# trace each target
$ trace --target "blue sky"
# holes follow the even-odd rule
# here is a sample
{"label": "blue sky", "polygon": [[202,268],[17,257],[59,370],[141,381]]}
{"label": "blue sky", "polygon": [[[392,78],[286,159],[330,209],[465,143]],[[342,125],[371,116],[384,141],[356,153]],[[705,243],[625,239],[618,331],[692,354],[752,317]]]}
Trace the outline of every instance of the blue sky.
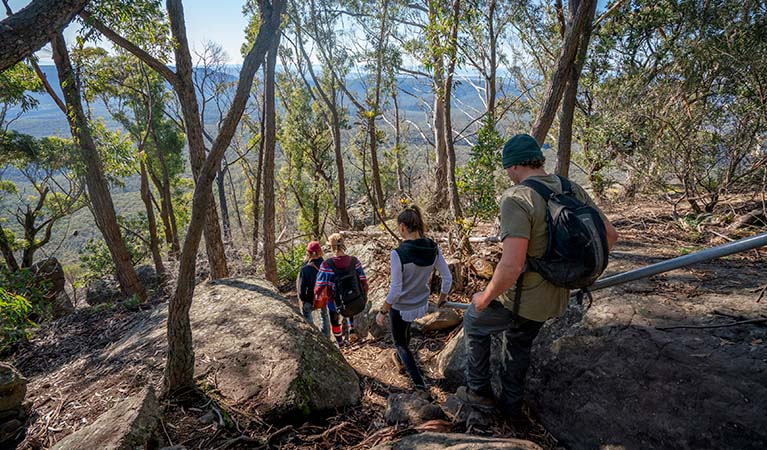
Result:
{"label": "blue sky", "polygon": [[[244,40],[244,29],[248,21],[242,14],[243,0],[187,0],[183,1],[185,13],[188,37],[192,49],[202,49],[205,42],[213,41],[222,46],[228,55],[230,64],[239,64],[243,61],[239,50]],[[69,42],[73,42],[78,29],[76,24],[72,24],[65,31],[65,37]],[[10,0],[10,4],[15,12],[31,2],[29,0]],[[51,63],[50,50],[43,49],[38,55],[43,63]],[[603,11],[608,0],[598,0],[598,11]],[[109,42],[102,42],[103,47],[110,47]]]}
{"label": "blue sky", "polygon": [[[230,59],[229,63],[238,64],[242,62],[240,48],[244,40],[244,31],[247,21],[242,12],[243,0],[184,0],[184,6],[188,37],[191,47],[198,49],[202,49],[203,44],[208,41],[213,41],[221,45],[226,51]],[[76,24],[71,24],[65,31],[65,37],[69,43],[73,42],[78,29]],[[15,12],[30,3],[30,0],[10,0],[10,5]],[[51,63],[50,51],[43,49],[38,55],[43,63]]]}

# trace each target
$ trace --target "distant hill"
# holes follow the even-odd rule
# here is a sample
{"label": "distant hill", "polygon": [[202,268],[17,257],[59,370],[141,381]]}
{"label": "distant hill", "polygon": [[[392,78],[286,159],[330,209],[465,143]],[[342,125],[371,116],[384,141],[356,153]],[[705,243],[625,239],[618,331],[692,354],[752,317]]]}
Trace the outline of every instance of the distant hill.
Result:
{"label": "distant hill", "polygon": [[[65,117],[48,94],[43,92],[32,95],[40,102],[36,108],[26,113],[14,123],[11,128],[17,131],[39,137],[52,136],[69,136],[69,128]],[[433,94],[429,80],[425,78],[417,78],[409,76],[398,76],[398,101],[402,116],[421,125],[426,125],[428,110],[433,105]],[[454,91],[453,106],[456,126],[461,126],[469,119],[459,111],[465,110],[472,116],[476,116],[485,109],[473,83],[480,87],[484,85],[481,79],[471,79],[472,84],[458,77]],[[102,101],[97,101],[90,105],[93,117],[102,117],[110,128],[119,128],[119,124],[112,120]],[[56,67],[51,65],[42,65],[41,68],[56,92],[61,94]],[[350,78],[349,89],[357,98],[364,98],[366,83],[362,78]],[[205,119],[206,124],[213,126],[218,118],[216,111],[208,110]],[[516,91],[512,85],[502,87],[513,96]],[[236,79],[234,75],[224,74],[234,80]]]}

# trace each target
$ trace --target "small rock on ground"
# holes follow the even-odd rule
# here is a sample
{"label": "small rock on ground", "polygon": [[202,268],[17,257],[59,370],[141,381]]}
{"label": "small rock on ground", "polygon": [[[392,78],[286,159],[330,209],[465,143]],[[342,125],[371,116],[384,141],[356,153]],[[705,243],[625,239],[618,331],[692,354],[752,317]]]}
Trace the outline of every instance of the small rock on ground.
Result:
{"label": "small rock on ground", "polygon": [[482,450],[489,449],[493,450],[497,449],[510,450],[541,450],[541,447],[529,441],[514,439],[508,439],[481,437],[477,436],[451,433],[447,434],[430,432],[405,437],[396,441],[379,445],[373,448],[373,450]]}
{"label": "small rock on ground", "polygon": [[129,398],[118,404],[102,415],[92,424],[75,432],[57,443],[51,450],[67,450],[71,449],[86,450],[131,450],[156,445],[154,435],[160,419],[161,413],[159,404],[151,387],[146,387],[139,394]]}
{"label": "small rock on ground", "polygon": [[427,400],[417,393],[406,393],[404,394],[393,394],[388,397],[385,415],[388,422],[393,424],[406,422],[412,425],[417,425],[430,420],[439,419],[443,417],[441,408]]}

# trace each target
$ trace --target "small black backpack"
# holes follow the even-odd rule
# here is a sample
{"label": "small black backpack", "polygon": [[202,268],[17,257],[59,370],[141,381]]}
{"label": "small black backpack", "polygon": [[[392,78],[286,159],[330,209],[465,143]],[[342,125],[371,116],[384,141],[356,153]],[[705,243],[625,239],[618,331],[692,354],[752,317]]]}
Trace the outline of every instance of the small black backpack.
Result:
{"label": "small black backpack", "polygon": [[335,294],[334,299],[336,308],[339,313],[345,317],[352,317],[362,312],[366,305],[367,299],[363,289],[361,281],[357,275],[356,268],[358,261],[355,257],[351,257],[351,263],[346,269],[338,269],[335,265],[332,257],[325,262],[334,273]]}
{"label": "small black backpack", "polygon": [[599,213],[596,209],[581,201],[574,195],[570,181],[560,176],[563,191],[560,195],[536,180],[527,179],[521,182],[535,191],[547,201],[546,217],[548,240],[546,252],[541,258],[532,258],[528,256],[527,262],[530,271],[538,272],[544,279],[559,287],[571,289],[584,289],[593,284],[605,270],[608,262],[608,250],[605,225]]}
{"label": "small black backpack", "polygon": [[304,274],[304,269],[307,267],[311,268],[306,275],[306,277],[301,277],[299,288],[299,298],[305,303],[312,303],[314,298],[314,289],[319,268],[311,261],[310,261],[304,265],[301,270],[301,274]]}

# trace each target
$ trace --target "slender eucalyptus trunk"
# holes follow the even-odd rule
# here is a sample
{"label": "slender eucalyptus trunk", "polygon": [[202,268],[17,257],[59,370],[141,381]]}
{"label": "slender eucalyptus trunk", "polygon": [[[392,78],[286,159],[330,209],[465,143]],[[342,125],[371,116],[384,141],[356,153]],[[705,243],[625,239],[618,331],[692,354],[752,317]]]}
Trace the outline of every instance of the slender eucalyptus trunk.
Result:
{"label": "slender eucalyptus trunk", "polygon": [[145,164],[142,160],[140,163],[140,193],[147,215],[150,238],[150,250],[158,277],[163,281],[166,277],[166,272],[159,249],[159,240],[157,232],[157,225],[154,210],[150,196],[150,192],[148,176]]}
{"label": "slender eucalyptus trunk", "polygon": [[[182,110],[189,148],[192,171],[195,179],[199,178],[199,174],[206,157],[200,113],[193,80],[191,56],[187,39],[183,7],[180,0],[167,0],[166,4],[171,25],[171,29],[175,42],[174,53],[179,85],[176,90]],[[210,275],[212,279],[224,278],[229,275],[216,205],[212,193],[207,200],[205,227],[205,239],[206,251],[210,266]]]}
{"label": "slender eucalyptus trunk", "polygon": [[68,113],[67,117],[73,138],[80,148],[81,157],[86,168],[86,184],[96,223],[109,250],[116,268],[116,276],[124,294],[128,296],[136,295],[142,302],[146,300],[146,293],[137,276],[117,222],[116,214],[103,169],[103,165],[92,137],[82,105],[79,88],[74,75],[64,37],[61,33],[56,33],[51,40],[52,51]]}
{"label": "slender eucalyptus trunk", "polygon": [[556,174],[566,177],[569,175],[569,170],[571,161],[573,125],[575,108],[577,99],[578,85],[581,74],[588,52],[588,47],[592,30],[592,24],[595,13],[595,3],[591,10],[591,14],[587,24],[582,33],[575,62],[567,80],[567,85],[562,102],[562,109],[560,115],[560,124],[558,140]]}
{"label": "slender eucalyptus trunk", "polygon": [[454,72],[457,60],[457,43],[458,25],[460,10],[460,0],[454,0],[453,5],[453,20],[449,45],[448,58],[448,69],[443,90],[444,94],[444,136],[447,152],[447,181],[450,198],[450,208],[453,218],[456,223],[462,218],[462,213],[456,179],[456,158],[453,134],[451,114],[452,87]]}
{"label": "slender eucalyptus trunk", "polygon": [[279,282],[277,272],[276,262],[275,209],[275,163],[276,141],[275,70],[280,37],[277,36],[269,50],[266,61],[266,72],[264,84],[265,94],[265,102],[264,115],[265,121],[263,169],[264,209],[264,267],[266,279],[275,285]]}
{"label": "slender eucalyptus trunk", "polygon": [[[227,169],[222,168],[217,172],[216,181],[216,185],[219,199],[219,203],[221,210],[221,214],[223,229],[224,240],[229,243],[232,243],[231,228],[231,224],[229,214],[228,202],[226,197],[225,180]],[[226,162],[222,161],[222,166]]]}
{"label": "slender eucalyptus trunk", "polygon": [[542,145],[550,128],[560,104],[573,66],[581,37],[586,27],[590,27],[593,20],[596,4],[596,0],[580,0],[572,20],[565,33],[564,40],[554,72],[546,87],[543,99],[543,103],[532,128],[531,134],[541,146]]}

